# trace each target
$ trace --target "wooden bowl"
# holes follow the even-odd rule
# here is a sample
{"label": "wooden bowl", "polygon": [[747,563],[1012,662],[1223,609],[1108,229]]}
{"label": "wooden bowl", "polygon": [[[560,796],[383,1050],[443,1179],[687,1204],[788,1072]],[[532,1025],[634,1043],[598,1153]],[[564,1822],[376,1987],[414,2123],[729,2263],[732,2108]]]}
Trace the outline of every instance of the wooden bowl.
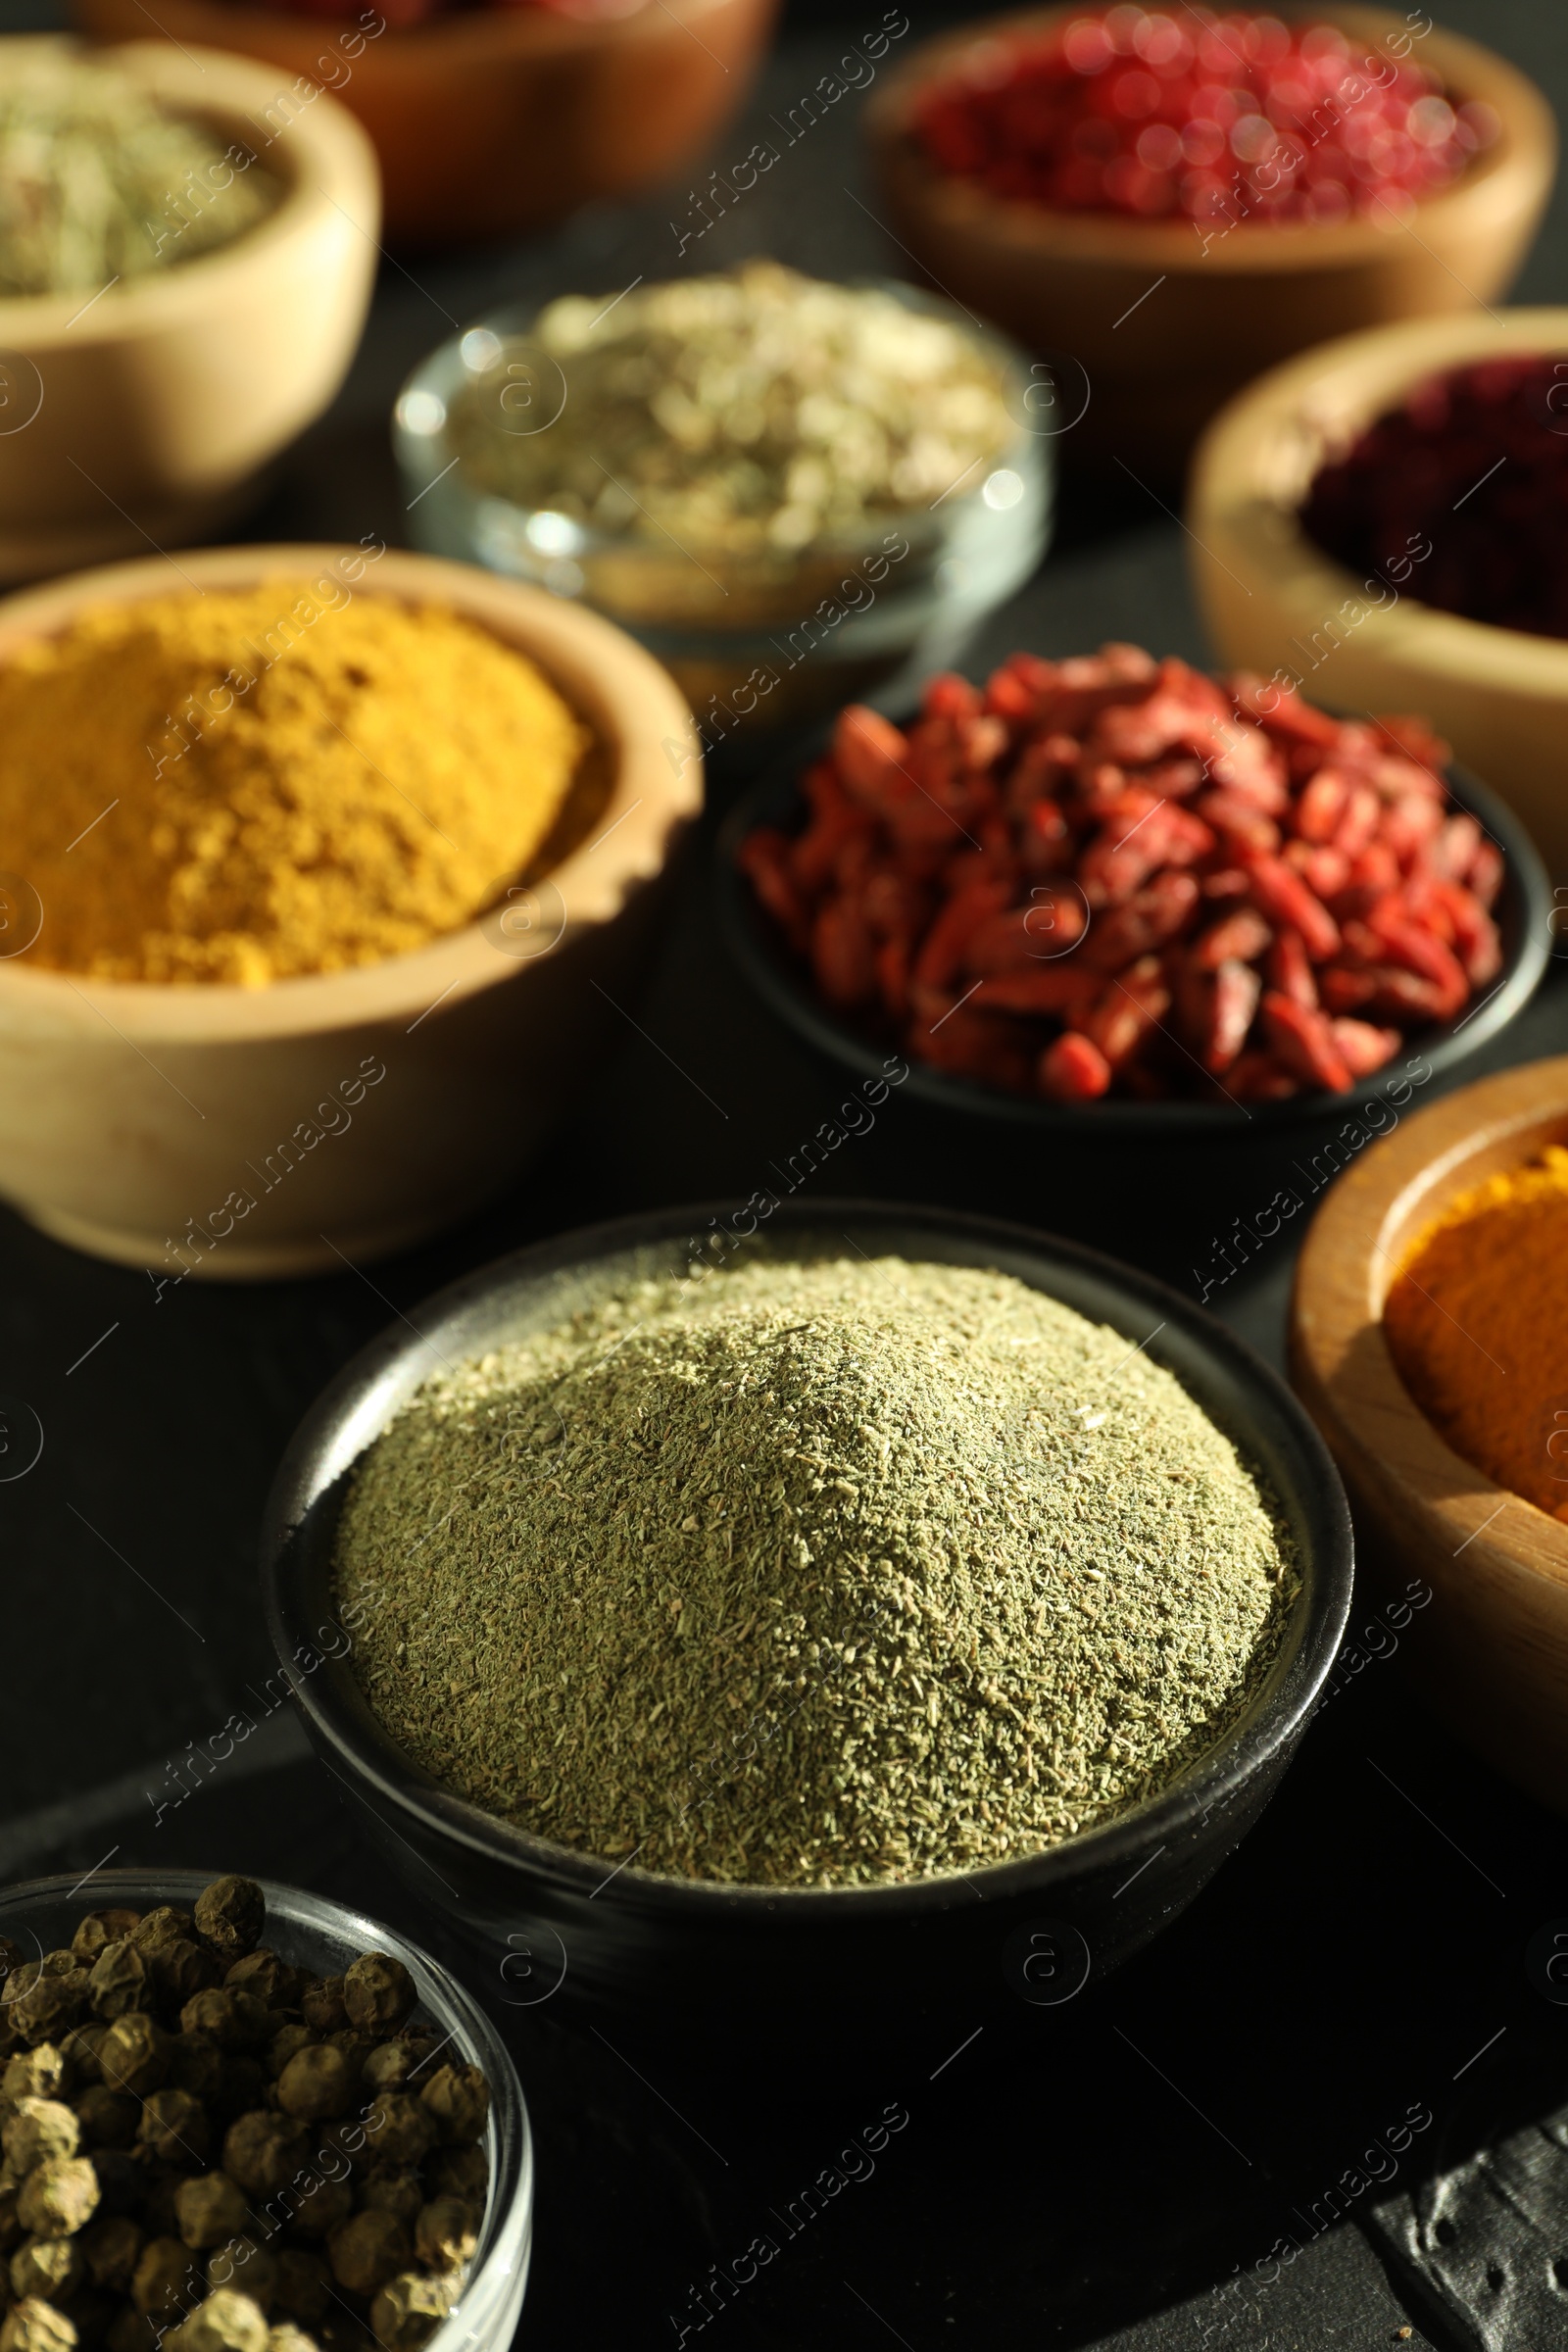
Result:
{"label": "wooden bowl", "polygon": [[[582,23],[539,6],[481,6],[415,26],[361,29],[378,12],[346,6],[342,19],[305,17],[217,0],[160,0],[158,25],[175,42],[245,53],[273,67],[262,116],[287,123],[322,85],[335,93],[370,134],[383,173],[387,233],[405,247],[428,247],[515,233],[561,218],[589,202],[652,184],[686,168],[744,100],[770,30],[778,0],[649,0],[633,15],[613,22]],[[99,39],[122,40],[147,29],[142,0],[73,0],[74,21]]]}
{"label": "wooden bowl", "polygon": [[[1421,202],[1410,228],[1369,216],[1337,225],[1264,225],[1247,221],[1206,243],[1189,219],[1141,220],[1107,213],[1059,211],[998,197],[933,165],[910,127],[920,96],[997,35],[1041,29],[1072,11],[1054,6],[971,23],[921,47],[868,100],[865,119],[883,202],[896,234],[936,283],[1058,363],[1075,446],[1121,455],[1138,467],[1174,464],[1202,424],[1243,382],[1292,354],[1333,335],[1396,318],[1474,309],[1510,283],[1543,213],[1554,176],[1557,139],[1551,111],[1536,87],[1502,59],[1461,37],[1433,28],[1410,49],[1459,97],[1489,102],[1501,121],[1500,138],[1451,187]],[[1404,16],[1331,2],[1310,14],[1370,44],[1412,40]]]}
{"label": "wooden bowl", "polygon": [[1223,661],[1270,673],[1284,666],[1313,695],[1343,708],[1420,710],[1432,717],[1461,759],[1510,802],[1533,834],[1554,883],[1568,877],[1568,808],[1558,772],[1568,724],[1568,643],[1473,621],[1419,603],[1419,566],[1413,566],[1403,594],[1347,571],[1306,537],[1296,516],[1319,465],[1428,375],[1506,353],[1568,353],[1568,307],[1405,322],[1343,339],[1278,369],[1241,395],[1212,424],[1195,459],[1189,502],[1190,559],[1209,636]]}
{"label": "wooden bowl", "polygon": [[[534,890],[419,951],[350,969],[267,986],[120,984],[0,959],[0,1194],[42,1229],[94,1253],[178,1277],[238,1279],[326,1271],[400,1248],[462,1214],[516,1175],[619,1034],[675,835],[701,805],[701,759],[690,711],[662,668],[612,624],[544,593],[463,564],[384,552],[356,591],[446,604],[536,660],[596,733],[576,843]],[[66,624],[80,609],[167,592],[174,578],[163,558],[91,572],[0,602],[0,657]],[[310,576],[358,548],[250,546],[179,555],[179,572],[199,587],[244,588],[273,576]],[[7,876],[11,913],[26,895]]]}
{"label": "wooden bowl", "polygon": [[[266,156],[287,189],[275,212],[229,245],[92,297],[74,293],[0,300],[0,581],[12,581],[187,540],[220,527],[242,508],[260,470],[330,403],[347,371],[367,314],[375,271],[380,215],[375,158],[359,124],[329,97],[319,97]],[[255,121],[275,95],[275,76],[246,60],[146,40],[118,51],[115,61],[163,103],[206,119],[223,137],[257,147]],[[0,77],[9,58],[69,44],[31,39],[0,41]]]}
{"label": "wooden bowl", "polygon": [[1423,1109],[1360,1155],[1330,1191],[1308,1233],[1298,1265],[1291,1315],[1291,1353],[1294,1382],[1327,1441],[1349,1491],[1360,1536],[1358,1567],[1429,1590],[1396,1634],[1435,1705],[1489,1762],[1554,1808],[1568,1812],[1568,1526],[1495,1484],[1452,1451],[1408,1396],[1381,1329],[1384,1299],[1409,1242],[1457,1196],[1494,1173],[1528,1160],[1545,1144],[1568,1142],[1568,1055],[1528,1064],[1477,1082]]}

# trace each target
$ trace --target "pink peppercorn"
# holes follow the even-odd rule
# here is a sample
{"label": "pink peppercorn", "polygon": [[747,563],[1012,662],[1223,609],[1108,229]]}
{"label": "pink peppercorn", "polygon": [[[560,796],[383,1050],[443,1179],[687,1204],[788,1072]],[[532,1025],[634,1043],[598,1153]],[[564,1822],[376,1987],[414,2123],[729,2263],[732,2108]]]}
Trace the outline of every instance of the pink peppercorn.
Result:
{"label": "pink peppercorn", "polygon": [[1174,13],[1121,5],[1073,17],[1042,35],[999,36],[968,51],[962,74],[935,85],[923,98],[916,128],[937,165],[1001,196],[1054,208],[1182,218],[1218,231],[1252,222],[1336,221],[1384,204],[1400,213],[1454,180],[1497,132],[1496,117],[1485,104],[1452,105],[1421,63],[1354,45],[1334,25],[1287,25],[1275,17],[1183,7]]}

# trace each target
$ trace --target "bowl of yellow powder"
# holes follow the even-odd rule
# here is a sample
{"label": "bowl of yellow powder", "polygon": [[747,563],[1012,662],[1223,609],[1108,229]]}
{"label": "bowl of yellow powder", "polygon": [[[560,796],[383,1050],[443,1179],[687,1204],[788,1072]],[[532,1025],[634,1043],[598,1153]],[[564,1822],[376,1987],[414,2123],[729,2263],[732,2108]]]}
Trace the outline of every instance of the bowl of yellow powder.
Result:
{"label": "bowl of yellow powder", "polygon": [[[373,282],[380,220],[379,175],[370,142],[349,112],[315,82],[282,89],[273,68],[161,37],[91,52],[65,38],[0,37],[0,583],[214,537],[253,497],[264,468],[331,402],[357,348]],[[327,49],[366,37],[323,34]]]}
{"label": "bowl of yellow powder", "polygon": [[0,602],[0,1195],[61,1238],[173,1280],[301,1273],[401,1247],[495,1192],[527,1161],[608,1044],[612,1005],[634,981],[674,839],[701,802],[701,768],[688,709],[660,665],[608,621],[471,567],[390,552],[372,535],[360,545],[199,552],[93,572]]}
{"label": "bowl of yellow powder", "polygon": [[1294,1376],[1348,1480],[1374,1580],[1363,1626],[1345,1655],[1348,1673],[1400,1650],[1439,1708],[1487,1759],[1555,1808],[1568,1812],[1568,1056],[1486,1077],[1411,1116],[1366,1152],[1327,1196],[1308,1235],[1298,1269],[1293,1319]]}

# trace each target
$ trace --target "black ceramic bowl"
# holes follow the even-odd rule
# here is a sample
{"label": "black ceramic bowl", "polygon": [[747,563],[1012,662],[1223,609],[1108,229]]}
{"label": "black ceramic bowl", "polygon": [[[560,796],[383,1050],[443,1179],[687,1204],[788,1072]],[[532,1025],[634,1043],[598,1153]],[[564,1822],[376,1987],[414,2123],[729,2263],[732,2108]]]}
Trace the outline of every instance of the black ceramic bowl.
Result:
{"label": "black ceramic bowl", "polygon": [[270,1632],[318,1751],[365,1807],[367,1828],[412,1889],[497,1967],[517,1952],[509,1997],[553,2000],[552,2014],[765,2021],[770,2041],[786,2036],[804,1985],[833,1984],[840,2015],[891,2025],[903,2003],[930,2009],[1000,1987],[1006,1939],[1044,1918],[1075,1930],[1102,1974],[1139,1948],[1194,1897],[1256,1819],[1293,1755],[1334,1656],[1349,1607],[1352,1556],[1348,1507],[1332,1461],[1303,1410],[1272,1370],[1223,1325],[1157,1282],[1084,1248],[997,1221],[937,1210],[825,1200],[781,1204],[747,1248],[815,1257],[845,1250],[1001,1269],[1124,1334],[1173,1372],[1236,1442],[1280,1500],[1298,1546],[1304,1584],[1279,1653],[1251,1708],[1216,1749],[1159,1799],[1034,1856],[937,1880],[870,1888],[779,1890],[689,1883],[610,1865],[547,1842],[472,1807],[414,1765],[381,1732],[361,1695],[332,1602],[330,1563],[340,1503],[353,1464],[404,1402],[439,1367],[555,1323],[625,1279],[679,1272],[695,1259],[716,1206],[662,1210],[575,1233],[514,1253],[452,1286],[364,1349],[327,1389],[298,1431],[270,1492],[263,1542],[264,1594]]}
{"label": "black ceramic bowl", "polygon": [[[1400,1056],[1343,1096],[1308,1091],[1275,1103],[1111,1100],[1069,1105],[962,1080],[912,1059],[900,1094],[951,1118],[1083,1144],[1220,1144],[1243,1135],[1258,1140],[1326,1120],[1345,1120],[1380,1095],[1405,1064]],[[718,836],[716,877],[720,925],[729,951],[763,1003],[819,1056],[858,1079],[879,1078],[893,1041],[858,1031],[818,996],[808,969],[793,953],[758,900],[736,858],[742,840],[760,824],[795,833],[806,819],[800,776],[829,740],[822,730],[791,759],[772,767],[732,808]],[[1407,1053],[1423,1058],[1433,1079],[1451,1078],[1523,1008],[1540,983],[1552,954],[1554,903],[1549,879],[1529,835],[1506,805],[1465,770],[1450,767],[1446,781],[1455,804],[1473,814],[1503,854],[1507,870],[1495,912],[1503,958],[1499,979],[1453,1025],[1410,1034]]]}

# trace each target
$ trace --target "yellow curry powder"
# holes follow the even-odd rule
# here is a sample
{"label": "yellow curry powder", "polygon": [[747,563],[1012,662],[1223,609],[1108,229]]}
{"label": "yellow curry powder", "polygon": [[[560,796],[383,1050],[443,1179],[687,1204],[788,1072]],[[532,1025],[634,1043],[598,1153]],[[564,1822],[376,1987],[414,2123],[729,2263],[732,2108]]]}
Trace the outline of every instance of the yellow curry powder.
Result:
{"label": "yellow curry powder", "polygon": [[472,919],[535,857],[559,816],[589,736],[558,693],[526,659],[455,612],[348,590],[330,573],[312,585],[282,578],[243,592],[182,592],[85,612],[60,636],[25,647],[0,666],[0,862],[38,893],[44,922],[29,961],[122,981],[266,984],[279,978],[361,965],[417,948]]}
{"label": "yellow curry powder", "polygon": [[1568,1149],[1548,1147],[1535,1162],[1494,1176],[1458,1197],[1418,1238],[1391,1288],[1383,1312],[1388,1344],[1405,1387],[1453,1450],[1493,1479],[1560,1519],[1568,1518]]}

